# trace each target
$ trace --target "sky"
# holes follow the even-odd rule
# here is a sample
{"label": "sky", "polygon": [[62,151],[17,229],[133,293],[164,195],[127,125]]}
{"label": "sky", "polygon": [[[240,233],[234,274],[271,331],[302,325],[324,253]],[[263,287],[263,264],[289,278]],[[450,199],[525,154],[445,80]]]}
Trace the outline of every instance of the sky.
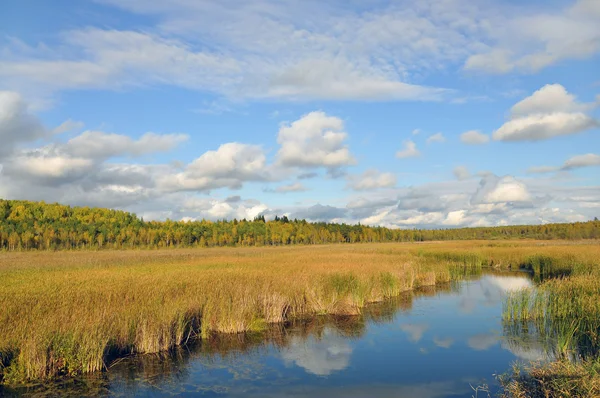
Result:
{"label": "sky", "polygon": [[309,0],[176,0],[155,3],[142,0],[55,1],[5,0],[0,5],[0,197],[124,209],[148,220],[251,219],[261,214],[270,219],[277,215],[319,221],[358,223],[398,228],[443,228],[584,221],[600,216],[600,1],[432,0],[331,0],[326,2]]}

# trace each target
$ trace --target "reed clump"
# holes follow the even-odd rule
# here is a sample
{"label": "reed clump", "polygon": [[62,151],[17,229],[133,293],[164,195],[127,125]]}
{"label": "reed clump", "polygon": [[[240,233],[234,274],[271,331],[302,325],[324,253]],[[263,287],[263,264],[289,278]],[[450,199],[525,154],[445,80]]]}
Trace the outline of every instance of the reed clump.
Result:
{"label": "reed clump", "polygon": [[552,257],[545,251],[544,255],[537,254],[527,257],[521,266],[532,271],[541,283],[534,289],[527,289],[511,293],[504,303],[503,318],[505,323],[535,330],[553,361],[534,364],[524,369],[517,369],[511,374],[501,379],[507,397],[593,397],[600,396],[600,268],[598,259],[567,252]]}
{"label": "reed clump", "polygon": [[[359,244],[339,246],[188,249],[147,251],[51,252],[1,253],[0,260],[0,375],[4,384],[105,370],[114,359],[125,354],[160,352],[202,337],[208,341],[219,333],[229,334],[265,331],[269,324],[327,314],[346,316],[360,314],[367,303],[379,302],[415,288],[454,281],[481,271],[482,267],[492,264],[521,264],[540,250],[537,242],[520,241],[509,247],[489,247],[482,241],[421,244],[400,244]],[[549,256],[571,255],[583,265],[600,255],[598,246],[566,244],[557,241],[554,246],[544,246],[544,252]]]}
{"label": "reed clump", "polygon": [[539,363],[533,364],[523,369],[516,366],[511,374],[503,376],[504,392],[503,397],[519,398],[578,397],[600,397],[600,363],[597,359],[578,362],[562,361],[557,361],[544,364]]}

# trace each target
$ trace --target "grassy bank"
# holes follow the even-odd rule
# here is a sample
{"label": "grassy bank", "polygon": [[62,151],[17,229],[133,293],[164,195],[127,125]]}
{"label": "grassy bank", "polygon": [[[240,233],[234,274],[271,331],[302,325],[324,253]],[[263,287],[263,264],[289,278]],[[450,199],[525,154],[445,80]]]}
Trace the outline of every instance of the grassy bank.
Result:
{"label": "grassy bank", "polygon": [[539,255],[530,258],[525,266],[535,271],[541,283],[535,290],[526,290],[512,293],[506,301],[503,316],[505,324],[525,330],[530,330],[541,339],[549,356],[556,359],[554,362],[533,364],[523,369],[516,369],[502,380],[508,397],[600,397],[600,267],[596,266],[600,261],[585,262],[576,257],[566,256],[561,260],[545,255]]}
{"label": "grassy bank", "polygon": [[577,263],[581,270],[590,269],[600,256],[600,246],[591,243],[522,241],[493,243],[482,241],[415,244],[372,244],[301,247],[237,248],[126,251],[5,253],[0,256],[0,355],[0,369],[4,384],[107,369],[113,359],[125,354],[159,352],[201,337],[209,340],[214,333],[235,333],[264,330],[268,324],[310,316],[328,314],[358,315],[365,304],[383,300],[420,286],[432,285],[462,278],[486,266],[505,268],[524,266],[541,251],[557,267]]}
{"label": "grassy bank", "polygon": [[523,369],[517,367],[502,380],[504,385],[504,396],[512,398],[536,398],[559,397],[600,397],[600,359],[591,359],[580,362],[573,362],[566,360],[560,360],[544,364],[536,364],[528,366]]}

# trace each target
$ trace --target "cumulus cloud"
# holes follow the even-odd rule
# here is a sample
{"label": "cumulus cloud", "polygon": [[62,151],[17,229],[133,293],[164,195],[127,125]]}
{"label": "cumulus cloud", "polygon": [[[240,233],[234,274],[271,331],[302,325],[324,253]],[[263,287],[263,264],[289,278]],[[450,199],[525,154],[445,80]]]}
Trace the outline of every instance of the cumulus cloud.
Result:
{"label": "cumulus cloud", "polygon": [[[138,140],[133,140],[129,136],[99,132],[85,132],[64,143],[54,143],[33,149],[20,149],[13,147],[11,152],[4,155],[3,166],[3,174],[13,179],[19,179],[21,183],[40,184],[50,186],[58,186],[79,181],[84,181],[90,186],[96,183],[101,185],[109,174],[116,179],[128,174],[134,168],[139,168],[144,166],[133,165],[129,170],[121,169],[118,174],[114,174],[119,165],[104,163],[108,159],[124,155],[135,157],[144,154],[168,150],[187,139],[187,135],[173,134],[160,135],[152,133],[145,134]],[[152,169],[157,173],[159,168],[164,171],[168,168],[163,166],[157,167],[149,166],[145,169]],[[145,176],[146,179],[153,179],[158,173],[152,176]],[[137,172],[134,178],[141,178]],[[27,137],[27,130],[23,133]]]}
{"label": "cumulus cloud", "polygon": [[494,140],[505,141],[525,141],[523,140],[536,141],[552,138],[557,136],[573,134],[581,132],[597,126],[597,122],[590,117],[582,113],[570,113],[559,112],[550,114],[537,114],[510,120],[493,133]]}
{"label": "cumulus cloud", "polygon": [[381,188],[387,188],[394,187],[397,181],[396,176],[392,173],[381,172],[375,169],[370,169],[359,175],[353,176],[348,179],[348,185],[351,189],[359,191],[366,190],[373,190]]}
{"label": "cumulus cloud", "polygon": [[484,134],[479,131],[475,130],[471,130],[461,134],[460,137],[461,142],[471,145],[478,145],[487,143],[490,139],[488,135]]}
{"label": "cumulus cloud", "polygon": [[244,200],[230,197],[223,200],[215,198],[186,197],[179,200],[179,204],[175,207],[175,211],[171,211],[167,214],[163,214],[161,218],[181,219],[185,217],[190,220],[205,219],[214,220],[229,219],[227,220],[238,219],[243,219],[252,220],[257,216],[268,211],[269,207],[265,204],[255,200]]}
{"label": "cumulus cloud", "polygon": [[545,86],[513,106],[509,120],[492,134],[494,140],[505,141],[536,141],[548,139],[553,137],[578,133],[590,129],[599,125],[597,121],[582,111],[593,108],[592,104],[584,104],[577,102],[574,96],[568,93],[563,86],[555,84]]}
{"label": "cumulus cloud", "polygon": [[442,143],[446,141],[446,140],[442,133],[440,132],[432,135],[426,140],[427,144],[436,143]]}
{"label": "cumulus cloud", "polygon": [[600,187],[562,186],[561,182],[553,178],[519,179],[512,176],[499,177],[487,172],[479,181],[474,178],[425,184],[407,188],[402,187],[389,191],[374,192],[368,197],[359,196],[348,201],[345,214],[337,214],[341,220],[360,220],[362,224],[387,226],[394,228],[425,228],[470,227],[483,226],[585,221],[594,218],[595,209],[600,208]]}
{"label": "cumulus cloud", "polygon": [[483,177],[478,188],[470,201],[474,204],[496,204],[509,202],[518,203],[524,203],[531,202],[532,197],[524,183],[511,176],[498,177],[494,175]]}
{"label": "cumulus cloud", "polygon": [[527,116],[531,114],[542,114],[558,112],[575,112],[584,111],[590,109],[592,105],[578,103],[575,96],[568,93],[566,89],[560,84],[549,84],[536,91],[530,96],[515,104],[511,109],[511,113],[512,117],[520,117]]}
{"label": "cumulus cloud", "polygon": [[82,157],[72,157],[61,153],[51,146],[33,150],[23,151],[10,157],[4,161],[3,174],[14,178],[18,178],[38,184],[48,184],[53,185],[58,183],[69,182],[81,178],[87,174],[96,164],[93,159]]}
{"label": "cumulus cloud", "polygon": [[284,124],[279,131],[277,141],[281,146],[276,156],[278,164],[289,167],[313,168],[318,167],[323,167],[331,169],[354,164],[356,163],[345,142],[348,134],[344,132],[344,124],[342,120],[336,117],[328,116],[323,112],[318,111],[307,114],[290,124]]}
{"label": "cumulus cloud", "polygon": [[[490,173],[483,176],[480,183],[474,178],[462,178],[464,170],[456,170],[458,180],[430,183],[408,187],[396,187],[389,174],[373,170],[347,177],[348,184],[359,191],[370,190],[369,194],[352,194],[345,205],[340,201],[315,205],[297,204],[274,208],[265,203],[218,191],[218,189],[237,189],[251,182],[279,182],[278,192],[298,190],[302,185],[294,183],[293,177],[312,177],[319,168],[325,168],[328,174],[345,172],[343,166],[327,167],[337,162],[304,162],[305,166],[281,167],[276,154],[274,163],[269,163],[262,147],[240,143],[228,143],[202,153],[189,163],[142,164],[134,162],[137,157],[169,149],[188,138],[184,135],[147,133],[134,138],[106,132],[86,131],[67,140],[43,127],[19,96],[9,96],[11,106],[0,109],[2,134],[12,145],[3,147],[2,168],[0,172],[0,196],[7,198],[56,201],[79,205],[125,208],[148,218],[188,219],[253,218],[257,215],[285,214],[314,221],[356,222],[400,228],[424,228],[582,221],[593,218],[600,205],[600,191],[598,187],[565,186],[550,178],[520,179],[510,176],[498,177]],[[345,149],[346,137],[340,120],[322,114],[316,119],[323,122],[318,134],[304,136],[315,137],[316,144],[322,143],[328,154]],[[594,154],[577,155],[564,163],[563,168],[570,169],[597,164],[598,156]],[[525,109],[548,109],[547,105],[534,105],[529,104]],[[15,124],[19,133],[7,134]],[[218,197],[199,197],[210,192]],[[328,140],[330,131],[335,139]],[[293,128],[293,123],[282,127]]]}
{"label": "cumulus cloud", "polygon": [[217,150],[206,152],[186,166],[184,170],[173,175],[162,176],[159,181],[159,186],[166,191],[207,191],[218,188],[226,187],[236,189],[240,189],[245,181],[265,181],[270,179],[264,152],[260,146],[238,143],[221,144]]}
{"label": "cumulus cloud", "polygon": [[453,173],[455,177],[459,180],[464,180],[470,178],[471,175],[468,169],[464,166],[458,166],[453,169]]}
{"label": "cumulus cloud", "polygon": [[403,149],[402,149],[396,153],[396,157],[399,158],[407,158],[420,156],[420,152],[417,148],[415,142],[411,140],[405,140],[403,143]]}

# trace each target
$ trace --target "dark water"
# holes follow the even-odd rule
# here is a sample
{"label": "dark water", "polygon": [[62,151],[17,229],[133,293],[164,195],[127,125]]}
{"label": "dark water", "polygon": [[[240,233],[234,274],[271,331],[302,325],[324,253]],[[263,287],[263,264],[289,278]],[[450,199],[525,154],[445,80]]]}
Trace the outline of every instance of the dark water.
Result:
{"label": "dark water", "polygon": [[76,380],[66,380],[58,384],[12,390],[0,390],[0,395],[144,396],[269,397],[488,397],[488,392],[475,392],[474,387],[488,385],[492,396],[498,388],[494,375],[507,371],[515,360],[535,360],[545,358],[544,350],[533,338],[521,339],[501,323],[502,302],[507,292],[532,285],[527,274],[511,273],[507,274],[487,274],[478,279],[414,292],[392,301],[369,306],[361,317],[323,317],[286,326],[275,327],[261,336],[224,336],[210,342],[180,349],[168,355],[148,355],[126,359],[112,366],[108,372]]}

